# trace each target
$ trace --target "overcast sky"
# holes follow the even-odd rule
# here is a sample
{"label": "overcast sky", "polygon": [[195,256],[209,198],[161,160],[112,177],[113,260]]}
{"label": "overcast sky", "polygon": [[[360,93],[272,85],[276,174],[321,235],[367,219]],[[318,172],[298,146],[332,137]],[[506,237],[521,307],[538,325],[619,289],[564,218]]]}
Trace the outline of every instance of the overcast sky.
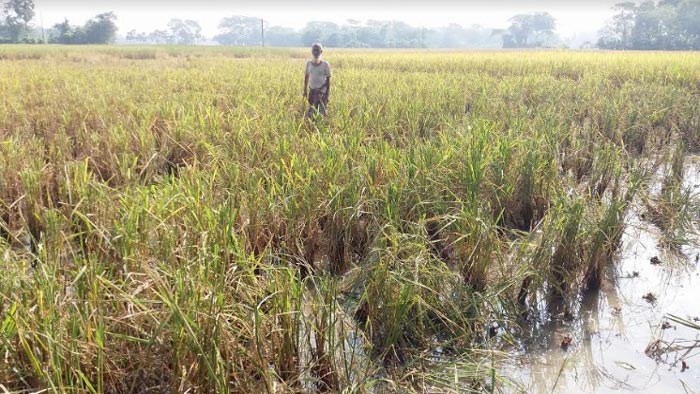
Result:
{"label": "overcast sky", "polygon": [[37,17],[41,16],[44,26],[49,27],[67,17],[73,24],[81,24],[91,17],[101,12],[114,11],[118,18],[119,34],[124,35],[132,29],[149,32],[155,29],[164,29],[171,18],[194,19],[202,25],[204,35],[209,37],[217,34],[217,25],[221,18],[232,15],[262,16],[268,24],[302,28],[307,21],[322,20],[343,23],[348,19],[401,20],[415,26],[436,27],[455,22],[466,26],[477,24],[491,28],[508,27],[508,19],[515,14],[547,11],[557,19],[557,32],[565,38],[576,34],[597,32],[612,14],[611,7],[620,0],[561,1],[465,0],[458,1],[442,0],[409,1],[393,0],[354,0],[350,1],[320,0],[258,0],[254,1],[228,0],[176,0],[172,1],[156,0],[35,0]]}

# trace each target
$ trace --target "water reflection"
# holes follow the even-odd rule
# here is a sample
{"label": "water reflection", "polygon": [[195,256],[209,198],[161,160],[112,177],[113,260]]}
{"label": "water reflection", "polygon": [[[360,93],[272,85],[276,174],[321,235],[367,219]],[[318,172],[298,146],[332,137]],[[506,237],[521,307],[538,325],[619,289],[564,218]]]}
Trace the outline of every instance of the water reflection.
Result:
{"label": "water reflection", "polygon": [[[700,393],[700,364],[699,349],[655,359],[644,353],[648,345],[658,338],[667,344],[684,344],[700,342],[700,332],[676,323],[670,323],[664,315],[672,314],[685,318],[700,318],[700,274],[696,258],[700,253],[699,248],[684,248],[682,253],[674,253],[658,248],[660,236],[658,229],[640,219],[640,209],[631,214],[622,241],[622,250],[619,261],[609,266],[604,284],[599,291],[586,293],[570,305],[552,298],[550,294],[542,296],[529,322],[523,322],[525,340],[513,354],[517,361],[503,367],[500,373],[521,381],[526,386],[510,390],[514,392],[541,393],[605,393],[612,392],[677,393]],[[693,188],[700,183],[700,166],[689,166],[686,172],[685,186]],[[562,339],[571,336],[572,342],[566,349],[562,349]],[[690,369],[682,371],[681,358],[685,358],[690,365]],[[652,257],[658,257],[662,264],[650,264]]]}

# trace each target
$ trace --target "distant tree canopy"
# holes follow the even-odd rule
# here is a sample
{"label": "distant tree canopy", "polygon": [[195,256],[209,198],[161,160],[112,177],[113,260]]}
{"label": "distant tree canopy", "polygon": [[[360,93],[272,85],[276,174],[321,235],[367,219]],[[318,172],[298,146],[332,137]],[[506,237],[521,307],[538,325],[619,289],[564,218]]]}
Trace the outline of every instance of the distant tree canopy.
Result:
{"label": "distant tree canopy", "polygon": [[203,40],[201,32],[202,29],[199,23],[193,20],[171,19],[168,25],[171,35],[172,40],[177,44],[182,45],[190,45],[195,44]]}
{"label": "distant tree canopy", "polygon": [[518,14],[509,19],[511,24],[502,35],[503,43],[503,48],[529,48],[553,46],[559,40],[554,32],[556,25],[555,18],[546,12],[541,13],[527,14]]}
{"label": "distant tree canopy", "polygon": [[468,27],[464,27],[458,24],[452,24],[438,29],[432,29],[424,31],[426,46],[432,48],[498,48],[501,44],[500,32],[492,29],[485,28],[479,25],[473,25]]}
{"label": "distant tree canopy", "polygon": [[29,23],[33,18],[35,14],[34,9],[34,4],[32,0],[6,0],[1,3],[0,14],[0,42],[11,43],[16,43],[21,42],[27,39],[27,34],[30,32]]}
{"label": "distant tree canopy", "polygon": [[262,20],[259,18],[245,16],[235,15],[222,19],[218,26],[220,33],[214,37],[214,40],[223,45],[249,46],[254,45],[262,45],[263,41],[262,24]]}
{"label": "distant tree canopy", "polygon": [[126,40],[140,43],[163,44],[192,45],[202,42],[204,38],[201,33],[202,29],[199,23],[193,20],[171,19],[168,25],[168,30],[155,30],[149,33],[138,32],[135,30],[129,31],[126,36]]}
{"label": "distant tree canopy", "polygon": [[614,8],[616,12],[601,33],[601,37],[598,42],[598,47],[605,49],[660,50],[700,50],[700,0],[663,0],[658,2],[646,1],[639,4],[631,2],[624,2],[616,4]]}
{"label": "distant tree canopy", "polygon": [[288,47],[298,46],[300,41],[300,34],[295,30],[291,28],[278,26],[272,26],[265,29],[264,33],[265,37],[265,42],[271,46]]}
{"label": "distant tree canopy", "polygon": [[49,42],[61,44],[108,44],[113,42],[115,38],[117,27],[115,22],[117,18],[113,11],[96,15],[82,26],[72,26],[67,19],[60,23],[55,24],[49,31]]}
{"label": "distant tree canopy", "polygon": [[[493,35],[491,30],[476,25],[468,28],[453,24],[445,27],[430,29],[411,26],[403,22],[371,20],[364,23],[354,20],[348,20],[342,25],[326,21],[312,21],[300,30],[285,27],[264,25],[264,35],[265,45],[274,46],[309,46],[314,42],[322,42],[324,46],[335,47],[412,48],[410,47],[473,48],[496,47],[500,45],[500,38]],[[223,19],[219,25],[219,33],[213,39],[223,45],[249,46],[262,44],[263,34],[260,18],[241,16],[232,16]]]}

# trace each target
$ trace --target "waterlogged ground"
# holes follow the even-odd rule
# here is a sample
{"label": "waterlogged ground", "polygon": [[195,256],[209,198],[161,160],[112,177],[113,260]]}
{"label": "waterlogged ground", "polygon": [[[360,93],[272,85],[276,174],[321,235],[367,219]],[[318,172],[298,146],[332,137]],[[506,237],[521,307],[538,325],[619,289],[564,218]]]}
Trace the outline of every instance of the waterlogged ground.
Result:
{"label": "waterlogged ground", "polygon": [[[500,373],[521,382],[523,386],[511,390],[515,392],[560,393],[587,393],[626,392],[653,393],[700,393],[700,330],[695,330],[669,319],[671,314],[700,325],[700,249],[696,238],[678,254],[659,246],[661,235],[659,229],[643,219],[643,209],[636,209],[630,213],[619,262],[608,270],[608,278],[601,291],[582,296],[580,308],[570,313],[546,313],[533,334],[533,340],[519,348],[512,356],[513,363],[506,365]],[[696,196],[700,193],[700,160],[694,158],[686,161],[684,187]],[[566,350],[562,348],[562,342],[571,337],[571,343]]]}

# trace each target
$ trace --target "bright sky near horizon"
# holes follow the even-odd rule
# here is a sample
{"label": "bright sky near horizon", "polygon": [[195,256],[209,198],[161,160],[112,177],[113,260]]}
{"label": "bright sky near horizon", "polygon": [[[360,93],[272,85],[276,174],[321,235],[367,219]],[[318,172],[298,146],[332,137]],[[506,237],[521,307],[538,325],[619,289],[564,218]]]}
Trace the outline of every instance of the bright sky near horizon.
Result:
{"label": "bright sky near horizon", "polygon": [[541,0],[537,1],[491,0],[459,1],[441,0],[411,1],[389,0],[368,0],[312,2],[301,0],[259,0],[255,1],[227,0],[179,0],[174,1],[124,0],[118,2],[107,0],[35,0],[36,24],[40,23],[39,16],[46,28],[67,18],[74,24],[81,24],[91,17],[101,12],[114,11],[118,18],[119,34],[124,35],[132,29],[148,32],[165,28],[170,18],[193,19],[200,23],[204,35],[210,37],[216,34],[219,21],[224,17],[232,15],[244,15],[264,18],[267,24],[302,28],[308,21],[320,20],[344,23],[349,19],[364,20],[400,20],[415,26],[435,27],[455,23],[467,26],[475,24],[491,28],[503,28],[508,26],[508,19],[516,14],[547,11],[557,19],[557,32],[564,37],[597,32],[613,14],[611,7],[620,0],[564,1]]}

